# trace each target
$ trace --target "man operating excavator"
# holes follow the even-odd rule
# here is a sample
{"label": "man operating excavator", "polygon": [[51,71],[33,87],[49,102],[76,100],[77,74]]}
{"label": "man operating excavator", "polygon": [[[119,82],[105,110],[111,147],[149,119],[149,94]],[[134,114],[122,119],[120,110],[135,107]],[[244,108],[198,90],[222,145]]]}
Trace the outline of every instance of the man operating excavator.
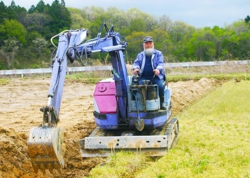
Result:
{"label": "man operating excavator", "polygon": [[136,60],[134,61],[133,68],[133,73],[135,76],[138,72],[140,76],[140,79],[139,84],[143,84],[143,80],[148,80],[154,84],[158,85],[160,101],[160,108],[165,110],[166,106],[164,100],[164,89],[165,87],[163,83],[165,78],[164,65],[164,60],[163,55],[161,51],[155,49],[154,46],[153,38],[151,36],[148,36],[144,37],[143,42],[144,51],[140,52],[137,56]]}

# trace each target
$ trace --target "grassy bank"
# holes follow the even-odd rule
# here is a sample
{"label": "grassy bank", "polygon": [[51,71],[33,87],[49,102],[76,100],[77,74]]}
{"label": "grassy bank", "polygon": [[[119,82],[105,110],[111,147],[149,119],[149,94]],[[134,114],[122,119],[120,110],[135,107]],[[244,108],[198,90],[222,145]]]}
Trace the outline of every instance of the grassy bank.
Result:
{"label": "grassy bank", "polygon": [[[246,81],[236,82],[233,80],[226,83],[198,101],[178,116],[180,123],[180,138],[178,143],[175,148],[169,151],[167,155],[156,161],[151,160],[142,155],[131,154],[127,155],[123,153],[117,155],[109,158],[111,160],[104,166],[99,166],[90,171],[91,177],[136,177],[140,178],[149,177],[155,177],[159,178],[168,177],[181,177],[179,178],[200,177],[212,178],[217,177],[221,178],[228,177],[250,177],[250,114],[250,81]],[[137,167],[129,172],[128,170],[133,167]]]}
{"label": "grassy bank", "polygon": [[[212,78],[220,80],[234,80],[238,81],[245,80],[250,80],[250,74],[246,73],[238,73],[232,74],[234,73],[230,74],[189,74],[175,75],[171,75],[167,76],[168,82],[186,81],[191,80],[199,80],[204,77],[207,78]],[[67,80],[80,81],[86,83],[90,83],[94,84],[98,82],[103,79],[108,78],[112,78],[112,75],[110,74],[111,73],[106,71],[100,72],[100,71],[97,73],[90,72],[86,73],[79,73],[71,74],[66,76]]]}

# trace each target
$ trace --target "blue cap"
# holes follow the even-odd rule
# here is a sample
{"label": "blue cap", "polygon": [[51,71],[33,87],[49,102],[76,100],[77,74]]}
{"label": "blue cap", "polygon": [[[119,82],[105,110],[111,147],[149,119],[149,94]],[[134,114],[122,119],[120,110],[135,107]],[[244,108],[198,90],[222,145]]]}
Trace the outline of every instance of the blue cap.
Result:
{"label": "blue cap", "polygon": [[153,42],[153,38],[151,36],[148,36],[144,37],[143,41],[144,43],[149,42]]}

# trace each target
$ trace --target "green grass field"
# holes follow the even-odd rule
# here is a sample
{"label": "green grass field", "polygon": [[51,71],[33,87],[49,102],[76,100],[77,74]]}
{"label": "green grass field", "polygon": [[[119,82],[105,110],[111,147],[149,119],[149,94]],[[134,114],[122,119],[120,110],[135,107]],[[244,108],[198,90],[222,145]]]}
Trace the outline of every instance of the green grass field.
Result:
{"label": "green grass field", "polygon": [[150,177],[163,178],[167,177],[174,178],[225,178],[231,177],[234,178],[246,178],[250,177],[250,81],[241,80],[241,82],[235,82],[235,80],[231,80],[205,96],[200,100],[196,102],[179,115],[177,117],[180,123],[180,136],[179,141],[174,149],[170,150],[164,157],[157,159],[153,158],[149,158],[142,154],[126,153],[119,153],[107,159],[110,160],[103,166],[98,166],[90,171],[90,177],[106,177],[112,178],[119,177],[131,178],[135,177],[140,178],[152,178]]}

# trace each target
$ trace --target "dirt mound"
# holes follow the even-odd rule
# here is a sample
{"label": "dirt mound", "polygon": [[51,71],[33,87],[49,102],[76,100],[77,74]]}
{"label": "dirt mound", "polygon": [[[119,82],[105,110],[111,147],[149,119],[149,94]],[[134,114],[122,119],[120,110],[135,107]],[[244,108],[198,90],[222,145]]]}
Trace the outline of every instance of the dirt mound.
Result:
{"label": "dirt mound", "polygon": [[177,112],[181,112],[182,110],[193,102],[197,100],[206,93],[222,83],[223,82],[213,79],[211,79],[203,78],[198,81],[192,81],[194,80],[184,82],[182,81],[174,83],[170,83],[169,86],[171,88],[172,92],[172,101],[173,111],[172,109],[173,114],[176,114]]}
{"label": "dirt mound", "polygon": [[[34,126],[38,126],[42,121],[42,113],[39,111],[40,107],[45,106],[47,102],[46,96],[49,85],[49,78],[42,79],[12,79],[8,85],[0,86],[0,93],[3,93],[0,97],[0,152],[0,177],[20,177],[24,178],[35,177],[81,177],[88,174],[90,170],[98,164],[104,162],[105,158],[94,158],[82,159],[79,150],[78,140],[87,136],[92,132],[95,127],[93,119],[93,92],[96,85],[67,81],[65,85],[60,114],[60,120],[59,127],[64,127],[65,139],[65,157],[66,167],[60,172],[54,171],[52,175],[49,171],[43,172],[39,171],[36,175],[33,170],[27,154],[27,140],[30,129]],[[172,93],[173,115],[181,111],[192,102],[198,99],[207,92],[210,91],[220,84],[218,81],[204,78],[198,81],[192,81],[169,83]]]}
{"label": "dirt mound", "polygon": [[[20,134],[16,133],[14,129],[5,129],[1,127],[0,128],[0,153],[1,151],[0,158],[0,177],[19,177],[30,172],[32,172],[33,169],[28,159],[26,142],[27,142],[27,137],[24,133]],[[36,176],[34,174],[28,174],[32,177]]]}

